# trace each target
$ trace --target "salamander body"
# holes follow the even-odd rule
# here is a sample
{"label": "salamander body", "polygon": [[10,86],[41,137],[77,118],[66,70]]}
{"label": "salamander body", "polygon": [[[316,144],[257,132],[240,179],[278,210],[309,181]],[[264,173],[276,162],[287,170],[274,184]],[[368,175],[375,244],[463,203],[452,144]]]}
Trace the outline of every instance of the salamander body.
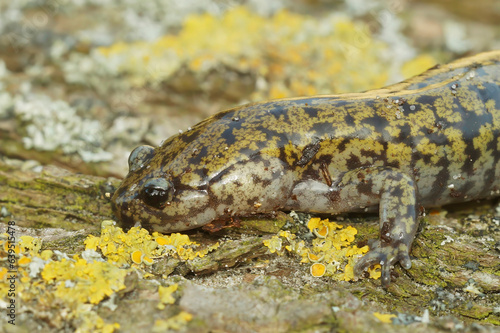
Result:
{"label": "salamander body", "polygon": [[356,266],[357,273],[376,263],[382,263],[382,284],[390,283],[390,267],[399,261],[404,268],[411,268],[409,251],[417,230],[419,212],[421,208],[496,196],[500,195],[500,51],[492,51],[434,68],[414,78],[382,89],[361,93],[286,99],[249,104],[221,112],[199,123],[191,129],[170,138],[158,147],[139,146],[129,156],[129,173],[112,198],[114,212],[124,226],[131,226],[139,222],[143,227],[162,232],[172,232],[195,228],[219,219],[292,210],[316,213],[336,213],[379,210],[381,236]]}

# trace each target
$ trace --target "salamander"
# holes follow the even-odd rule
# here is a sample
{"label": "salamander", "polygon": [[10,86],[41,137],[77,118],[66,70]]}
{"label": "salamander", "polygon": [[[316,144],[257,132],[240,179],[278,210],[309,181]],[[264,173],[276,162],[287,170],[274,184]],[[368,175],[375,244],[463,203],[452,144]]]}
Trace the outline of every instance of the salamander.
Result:
{"label": "salamander", "polygon": [[496,196],[500,196],[500,51],[492,51],[435,67],[420,75],[400,83],[367,92],[282,99],[243,105],[214,115],[183,132],[173,136],[155,148],[143,145],[133,150],[129,158],[129,172],[112,198],[113,210],[123,226],[129,227],[140,223],[143,227],[165,233],[196,228],[217,220],[257,214],[269,214],[280,210],[335,214],[349,212],[378,211],[380,220],[380,237],[371,244],[370,251],[357,262],[355,270],[358,274],[370,266],[379,263],[382,267],[382,285],[387,286],[390,282],[391,266],[399,262],[406,270],[411,267],[409,252],[417,231],[419,217],[423,208]]}

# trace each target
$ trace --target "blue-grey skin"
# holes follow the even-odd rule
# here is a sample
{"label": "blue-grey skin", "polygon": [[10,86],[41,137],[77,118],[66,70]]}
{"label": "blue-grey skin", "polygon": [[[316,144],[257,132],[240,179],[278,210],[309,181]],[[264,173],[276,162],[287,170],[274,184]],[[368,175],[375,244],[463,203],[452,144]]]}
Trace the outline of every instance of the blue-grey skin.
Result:
{"label": "blue-grey skin", "polygon": [[140,225],[163,233],[191,229],[222,219],[291,210],[334,214],[359,211],[379,211],[381,235],[355,267],[358,274],[368,267],[378,263],[382,264],[382,285],[388,286],[391,267],[398,262],[406,269],[411,267],[409,253],[418,225],[418,216],[422,206],[429,207],[500,195],[500,51],[481,54],[432,69],[407,81],[381,89],[364,93],[296,98],[250,104],[219,113],[194,126],[191,130],[174,136],[158,147],[140,146],[132,152],[129,159],[130,171],[113,197],[113,210],[124,226]]}

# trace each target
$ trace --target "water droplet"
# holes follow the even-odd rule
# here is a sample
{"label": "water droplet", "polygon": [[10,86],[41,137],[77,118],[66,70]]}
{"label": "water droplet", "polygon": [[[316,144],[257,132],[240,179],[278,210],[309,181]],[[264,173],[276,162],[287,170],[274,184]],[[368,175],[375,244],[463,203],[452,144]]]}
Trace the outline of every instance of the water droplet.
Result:
{"label": "water droplet", "polygon": [[182,134],[184,132],[180,129],[179,128],[179,133]]}
{"label": "water droplet", "polygon": [[448,188],[453,189],[454,189],[455,185],[454,187],[454,184],[450,184],[449,183]]}
{"label": "water droplet", "polygon": [[238,117],[234,117],[233,116],[232,121],[238,121],[241,119]]}
{"label": "water droplet", "polygon": [[193,128],[189,127],[188,126],[187,131],[191,131],[192,129]]}
{"label": "water droplet", "polygon": [[417,108],[416,107],[415,105],[410,105],[410,107],[409,107],[411,111],[413,111]]}

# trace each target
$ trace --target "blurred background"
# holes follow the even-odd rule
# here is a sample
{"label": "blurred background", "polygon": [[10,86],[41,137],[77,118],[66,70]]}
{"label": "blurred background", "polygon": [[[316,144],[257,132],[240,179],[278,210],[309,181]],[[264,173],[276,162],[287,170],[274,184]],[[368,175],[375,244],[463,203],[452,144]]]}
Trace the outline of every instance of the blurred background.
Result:
{"label": "blurred background", "polygon": [[5,161],[18,161],[21,168],[35,168],[42,164],[55,164],[75,171],[106,176],[122,177],[126,174],[128,153],[138,144],[158,145],[162,140],[221,110],[248,102],[306,95],[357,92],[384,86],[418,74],[438,63],[445,63],[460,57],[500,48],[500,0],[459,1],[455,0],[337,0],[212,0],[150,0],[44,0],[0,0],[0,157]]}

